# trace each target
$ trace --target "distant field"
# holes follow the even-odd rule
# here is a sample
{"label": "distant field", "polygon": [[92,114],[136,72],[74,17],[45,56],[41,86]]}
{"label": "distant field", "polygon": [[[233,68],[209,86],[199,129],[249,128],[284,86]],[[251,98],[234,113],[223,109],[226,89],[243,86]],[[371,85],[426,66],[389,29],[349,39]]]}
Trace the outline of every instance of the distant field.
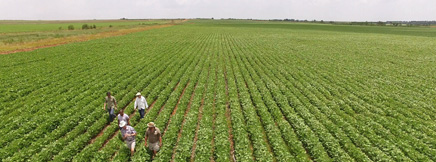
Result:
{"label": "distant field", "polygon": [[[166,24],[180,23],[183,20],[92,20],[84,20],[80,21],[75,21],[0,21],[0,54],[12,52],[19,50],[25,50],[60,44],[64,44],[67,42],[71,42],[84,40],[88,40],[89,37],[99,37],[101,36],[94,36],[98,34],[103,35],[119,35],[115,33],[126,33],[126,30],[135,31],[139,29],[146,29],[155,26]],[[83,24],[90,26],[94,26],[97,28],[87,29],[81,29]],[[68,28],[69,24],[74,26],[74,30],[69,30]]]}
{"label": "distant field", "polygon": [[113,27],[124,26],[140,25],[145,24],[161,24],[169,22],[169,20],[78,20],[76,21],[0,21],[0,33],[23,32],[53,31],[58,30],[61,28],[61,30],[67,30],[69,25],[73,25],[75,29],[81,29],[83,24],[93,25],[97,25],[97,28],[113,26]]}
{"label": "distant field", "polygon": [[[0,159],[5,162],[32,161],[151,161],[152,155],[144,146],[144,135],[148,122],[154,121],[163,134],[163,146],[154,161],[300,161],[436,161],[436,28],[377,27],[369,26],[338,26],[323,24],[310,24],[256,21],[192,20],[181,24],[119,36],[0,56]],[[137,131],[135,156],[131,157],[126,145],[121,141],[117,121],[108,124],[107,112],[102,110],[106,91],[111,91],[117,99],[119,108],[131,117],[131,124]],[[133,99],[139,90],[146,97],[150,107],[142,120],[133,109]]]}

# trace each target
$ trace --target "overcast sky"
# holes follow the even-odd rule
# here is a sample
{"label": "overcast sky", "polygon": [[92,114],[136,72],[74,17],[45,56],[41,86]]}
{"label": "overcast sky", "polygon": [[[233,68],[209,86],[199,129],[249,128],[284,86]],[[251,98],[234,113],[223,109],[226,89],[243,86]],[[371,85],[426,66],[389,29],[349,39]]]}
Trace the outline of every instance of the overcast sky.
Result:
{"label": "overcast sky", "polygon": [[322,20],[326,21],[330,20],[341,21],[375,21],[398,20],[436,20],[436,0],[0,0],[0,20],[9,20],[13,19],[24,20],[53,20],[98,19],[117,19],[123,17],[133,19],[162,18],[236,18],[271,19],[276,18],[280,19],[289,18],[304,20]]}

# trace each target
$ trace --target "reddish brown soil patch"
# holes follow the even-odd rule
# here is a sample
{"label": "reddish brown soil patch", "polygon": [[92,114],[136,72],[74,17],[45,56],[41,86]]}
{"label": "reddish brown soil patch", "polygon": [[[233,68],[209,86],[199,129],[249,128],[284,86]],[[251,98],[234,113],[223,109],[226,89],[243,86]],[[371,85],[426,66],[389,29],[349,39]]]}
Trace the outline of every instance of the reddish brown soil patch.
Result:
{"label": "reddish brown soil patch", "polygon": [[[212,128],[212,132],[211,149],[212,147],[211,151],[211,155],[210,160],[212,162],[214,162],[214,158],[213,155],[215,151],[215,137],[216,133],[215,131],[216,127],[215,123],[216,125],[216,119],[217,115],[216,110],[216,95],[217,91],[215,88],[213,103],[213,115]],[[215,71],[215,83],[216,83],[218,79],[217,78],[217,74]]]}
{"label": "reddish brown soil patch", "polygon": [[165,134],[171,122],[171,119],[175,114],[177,112],[178,106],[185,92],[185,91],[189,84],[189,80],[188,82],[184,88],[181,95],[179,97],[178,101],[173,110],[173,111],[170,116],[168,120],[168,123],[167,123],[163,133],[162,132],[162,137]]}
{"label": "reddish brown soil patch", "polygon": [[178,142],[179,142],[182,135],[183,129],[186,119],[186,117],[191,108],[192,102],[195,95],[195,90],[198,84],[198,82],[197,82],[192,93],[190,100],[187,106],[187,110],[185,111],[184,116],[181,127],[179,131],[177,136],[177,140],[173,150],[171,161],[175,161],[174,160],[176,153]]}
{"label": "reddish brown soil patch", "polygon": [[96,136],[92,139],[90,141],[88,144],[89,146],[89,144],[93,144],[98,137],[102,136],[104,132],[108,127],[110,125],[106,125],[102,131]]}
{"label": "reddish brown soil patch", "polygon": [[[8,54],[22,52],[32,51],[37,49],[44,48],[52,47],[61,45],[69,43],[67,42],[61,42],[63,43],[53,44],[40,46],[28,48],[18,49],[12,51],[8,51],[0,52],[0,54]],[[77,41],[77,42],[84,41],[86,40],[79,40],[81,41]]]}
{"label": "reddish brown soil patch", "polygon": [[[37,49],[57,46],[60,45],[76,42],[80,42],[97,39],[124,35],[136,32],[139,32],[154,29],[172,26],[176,24],[165,24],[163,25],[158,25],[143,27],[127,29],[121,29],[116,31],[112,31],[102,32],[94,34],[82,35],[73,36],[61,38],[50,38],[36,41],[21,43],[20,44],[6,45],[4,47],[0,46],[0,54],[10,54],[20,52],[32,51]],[[186,20],[181,21],[185,23]]]}
{"label": "reddish brown soil patch", "polygon": [[[158,112],[159,115],[165,106],[166,104],[166,101],[162,106]],[[173,91],[175,91],[179,85],[180,82],[178,82],[174,88]]]}
{"label": "reddish brown soil patch", "polygon": [[[234,148],[234,144],[232,130],[231,115],[230,104],[228,99],[227,98],[226,105],[226,115],[225,113],[227,120],[227,124],[229,136],[230,148],[230,159],[234,162],[236,161],[235,155],[234,152],[235,152]],[[226,96],[229,96],[228,83],[227,76],[227,72],[225,66],[224,69],[224,76],[225,80]]]}
{"label": "reddish brown soil patch", "polygon": [[199,124],[202,118],[203,113],[202,115],[202,113],[204,104],[204,94],[201,102],[201,105],[199,109],[197,124],[197,127],[196,127],[194,140],[191,154],[191,162],[195,161],[194,160],[195,155],[196,145],[198,138],[198,132],[200,125],[201,124]]}
{"label": "reddish brown soil patch", "polygon": [[[193,143],[193,146],[191,152],[191,157],[190,161],[193,162],[195,157],[196,144],[198,139],[198,131],[200,126],[200,122],[202,118],[202,113],[204,105],[204,102],[208,86],[207,83],[204,92],[203,90],[203,94],[202,98],[201,103],[198,114],[197,126],[195,131],[195,135]],[[210,71],[210,66],[208,69],[207,79],[209,77]]]}

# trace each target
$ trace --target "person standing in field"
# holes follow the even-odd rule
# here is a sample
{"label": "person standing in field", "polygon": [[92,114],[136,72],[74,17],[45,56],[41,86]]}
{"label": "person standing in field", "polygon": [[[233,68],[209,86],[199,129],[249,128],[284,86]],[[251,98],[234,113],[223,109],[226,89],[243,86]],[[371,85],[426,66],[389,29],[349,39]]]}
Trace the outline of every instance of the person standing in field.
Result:
{"label": "person standing in field", "polygon": [[[130,125],[130,119],[128,115],[126,114],[124,114],[124,110],[122,109],[121,108],[117,117],[118,119],[118,125],[120,125],[120,122],[123,121],[127,122],[128,125]],[[120,131],[122,128],[123,127],[120,127]]]}
{"label": "person standing in field", "polygon": [[104,107],[103,105],[103,110],[106,110],[106,105],[108,108],[109,118],[110,122],[112,122],[114,117],[115,117],[114,110],[115,109],[116,111],[117,107],[117,103],[116,100],[114,96],[113,95],[112,97],[110,92],[107,92],[107,96],[105,98]]}
{"label": "person standing in field", "polygon": [[146,100],[145,97],[142,96],[140,92],[139,91],[136,95],[136,99],[134,104],[134,108],[135,110],[138,109],[140,114],[140,117],[143,118],[144,118],[145,110],[145,108],[148,108],[148,105]]}
{"label": "person standing in field", "polygon": [[[147,124],[148,128],[145,133],[145,142],[144,146],[147,147],[147,143],[150,150],[153,151],[154,156],[155,156],[157,151],[159,151],[160,147],[162,146],[162,142],[161,133],[159,129],[154,126],[156,125],[152,122],[151,122]],[[148,142],[147,140],[148,138]]]}
{"label": "person standing in field", "polygon": [[122,138],[125,142],[127,146],[130,150],[131,152],[131,156],[133,156],[135,149],[136,142],[135,138],[137,133],[134,128],[129,125],[127,125],[127,122],[123,121],[121,121],[119,125],[122,129],[121,130]]}

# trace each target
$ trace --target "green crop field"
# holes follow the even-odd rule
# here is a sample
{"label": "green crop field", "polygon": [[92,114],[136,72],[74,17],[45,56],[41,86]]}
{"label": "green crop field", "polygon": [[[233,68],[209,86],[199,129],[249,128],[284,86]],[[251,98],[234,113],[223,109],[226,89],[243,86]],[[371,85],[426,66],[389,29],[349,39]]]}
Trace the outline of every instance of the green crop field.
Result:
{"label": "green crop field", "polygon": [[50,31],[63,30],[67,30],[69,25],[73,25],[75,29],[81,29],[83,24],[91,25],[95,25],[100,28],[103,27],[107,27],[111,26],[114,27],[125,26],[142,25],[157,24],[161,24],[169,22],[168,20],[87,20],[65,21],[29,21],[7,20],[2,20],[0,23],[0,34],[8,33],[23,32],[37,32]]}
{"label": "green crop field", "polygon": [[[26,43],[33,42],[46,39],[59,38],[63,38],[75,36],[95,34],[105,32],[112,32],[123,29],[127,29],[151,26],[161,24],[166,24],[175,21],[165,20],[93,20],[49,21],[30,21],[8,20],[0,20],[0,50],[6,48],[3,46],[13,45],[18,46]],[[95,28],[91,29],[81,29],[85,24],[89,27],[93,27],[95,24]],[[72,26],[74,29],[70,30],[68,26]]]}
{"label": "green crop field", "polygon": [[[0,159],[5,162],[32,161],[151,161],[152,155],[144,145],[144,135],[148,122],[154,121],[163,134],[163,144],[154,161],[336,161],[436,161],[436,28],[405,27],[345,26],[334,25],[234,20],[191,20],[182,24],[125,35],[0,56]],[[117,98],[119,110],[125,108],[125,114],[132,115],[131,124],[138,133],[136,137],[136,153],[130,158],[130,152],[121,139],[116,120],[109,124],[107,111],[102,110],[105,95],[108,90]],[[135,95],[139,90],[151,105],[142,120],[133,108]]]}

